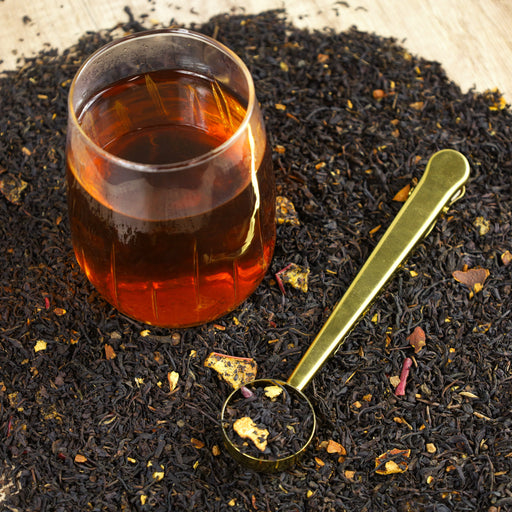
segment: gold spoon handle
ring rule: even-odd
[[[429,233],[440,213],[463,195],[465,183],[469,176],[469,165],[467,159],[457,151],[446,149],[435,153],[430,159],[420,181],[389,227],[356,277],[304,355],[288,380],[288,384],[300,390],[305,387],[320,369],[328,357],[336,351],[353,328],[366,311],[397,268],[414,248],[419,241]]]

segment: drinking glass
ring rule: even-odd
[[[166,29],[138,33],[107,44],[87,59],[76,74],[69,93],[66,155],[67,165],[68,208],[73,247],[79,265],[102,296],[123,314],[149,324],[168,327],[185,327],[208,322],[234,309],[254,291],[267,271],[275,246],[275,186],[269,146],[251,75],[239,57],[219,42],[198,33],[182,29]]]

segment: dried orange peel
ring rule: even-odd
[[[263,452],[267,446],[267,439],[269,435],[269,431],[266,429],[259,428],[250,417],[245,416],[245,417],[240,418],[233,423],[233,430],[242,438],[251,440],[258,449]]]

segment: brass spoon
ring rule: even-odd
[[[394,272],[424,237],[430,233],[438,216],[463,195],[465,190],[464,185],[469,177],[469,165],[467,159],[460,153],[454,150],[446,149],[433,154],[421,179],[334,310],[298,364],[286,383],[278,380],[259,379],[246,385],[256,387],[278,385],[283,386],[288,393],[303,400],[309,407],[313,419],[311,430],[305,443],[297,452],[287,457],[275,460],[255,457],[243,452],[233,443],[230,433],[232,426],[228,417],[234,401],[241,398],[241,388],[232,392],[225,402],[221,414],[222,433],[227,450],[235,460],[253,470],[269,473],[284,470],[292,466],[304,452],[312,440],[315,432],[316,422],[313,407],[302,391],[321,368],[326,360],[337,351],[346,337],[354,327],[389,280]]]

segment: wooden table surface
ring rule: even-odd
[[[331,27],[340,31],[354,25],[361,30],[394,37],[412,53],[441,63],[451,79],[460,85],[464,91],[473,88],[480,92],[497,87],[504,95],[508,102],[512,101],[512,0],[280,0],[188,0],[184,2],[173,0],[2,0],[0,4],[0,18],[2,29],[0,41],[0,69],[11,69],[17,66],[17,59],[22,55],[31,56],[43,48],[54,47],[62,49],[72,45],[85,31],[109,28],[129,18],[123,8],[128,5],[137,20],[142,14],[147,14],[145,25],[168,23],[173,19],[180,23],[202,22],[214,15],[228,12],[239,13],[257,13],[268,9],[285,8],[288,17],[298,26],[316,29]]]

